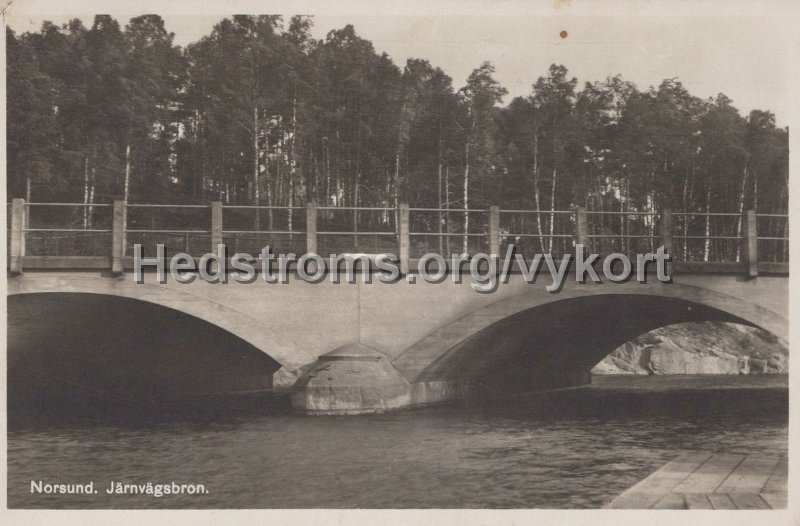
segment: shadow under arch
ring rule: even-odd
[[[439,356],[417,374],[414,383],[443,382],[453,385],[468,385],[470,391],[491,397],[541,389],[548,389],[575,384],[576,375],[587,375],[592,367],[619,346],[656,328],[687,322],[713,321],[735,323],[762,328],[754,322],[712,306],[675,297],[638,294],[596,294],[560,299],[524,309],[489,324],[456,344]]]
[[[76,293],[93,294],[127,298],[173,309],[212,324],[249,343],[280,363],[287,371],[293,371],[315,360],[316,356],[300,346],[280,346],[275,344],[273,334],[280,330],[280,326],[270,325],[270,321],[253,315],[246,302],[220,302],[214,293],[215,284],[200,289],[186,285],[167,286],[154,282],[138,283],[131,279],[109,279],[105,276],[100,279],[91,274],[57,276],[28,273],[9,281],[9,297],[24,294],[46,293],[51,294]]]
[[[456,347],[496,323],[522,312],[541,307],[545,309],[564,301],[570,301],[572,306],[578,306],[584,300],[605,303],[604,308],[614,308],[613,297],[630,296],[628,303],[641,301],[641,309],[632,312],[633,316],[646,315],[645,309],[654,302],[674,300],[697,306],[699,310],[689,319],[672,322],[664,320],[659,326],[686,321],[718,321],[743,320],[744,324],[760,328],[784,340],[788,340],[788,319],[783,315],[762,306],[756,301],[752,301],[695,285],[672,283],[653,283],[643,284],[628,283],[616,285],[614,292],[607,292],[591,286],[576,286],[554,295],[537,288],[521,294],[502,299],[447,323],[419,340],[396,357],[392,363],[410,383],[426,378],[426,370]],[[583,321],[594,315],[596,311],[576,309],[563,315]],[[700,319],[697,312],[709,312],[710,319]],[[588,300],[593,297],[606,298],[606,300]],[[657,308],[653,314],[661,312]],[[536,313],[545,313],[543,309]]]
[[[57,412],[61,411],[102,412],[106,405],[111,411],[123,405],[136,412],[161,408],[175,402],[194,401],[235,394],[272,392],[272,374],[281,367],[278,362],[241,338],[207,321],[155,303],[125,297],[91,293],[46,292],[16,294],[8,297],[8,388],[10,410]]]

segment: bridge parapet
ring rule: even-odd
[[[264,246],[270,246],[274,252],[355,253],[396,253],[404,274],[414,267],[411,262],[426,253],[436,253],[448,258],[454,254],[473,255],[479,251],[498,255],[512,242],[523,255],[531,256],[536,252],[557,255],[573,252],[575,244],[582,244],[599,253],[623,253],[630,257],[664,246],[671,255],[676,270],[690,268],[694,273],[706,268],[711,272],[740,272],[752,278],[761,273],[788,273],[788,216],[783,214],[718,213],[587,210],[581,206],[573,210],[510,210],[492,206],[487,209],[415,208],[403,203],[397,207],[321,207],[310,201],[305,207],[227,206],[215,201],[206,205],[164,205],[134,204],[116,201],[112,204],[76,203],[27,203],[22,199],[12,200],[9,237],[9,271],[13,274],[29,269],[60,269],[75,268],[108,269],[117,274],[130,267],[133,243],[142,244],[145,257],[150,257],[157,242],[165,245],[167,258],[181,252],[197,257],[225,243],[232,252],[247,251],[258,254]],[[262,213],[268,216],[268,228],[262,228]]]

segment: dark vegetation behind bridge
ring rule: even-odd
[[[505,209],[568,210],[581,205],[591,210],[642,213],[655,211],[787,213],[788,131],[777,127],[774,115],[765,109],[742,116],[724,93],[706,100],[691,95],[677,79],[666,79],[657,87],[636,86],[617,75],[579,86],[564,66],[554,65],[533,83],[529,97],[504,100],[506,90],[494,80],[494,67],[475,56],[476,68],[461,87],[434,64],[414,58],[399,66],[348,25],[318,41],[308,32],[313,19],[237,16],[219,21],[210,34],[185,48],[177,47],[160,17],[149,14],[122,24],[108,16],[72,21],[62,27],[45,22],[40,31],[18,35],[8,29],[8,194],[32,202],[110,203],[115,197],[141,203],[204,203],[217,199],[229,205],[303,206],[312,200],[325,207],[396,206],[403,201],[418,207],[482,210],[493,204]],[[355,230],[396,233],[397,213],[343,210],[321,213],[322,230]],[[231,227],[291,231],[303,228],[303,211],[242,209],[225,213]],[[530,234],[519,242],[545,252],[555,249],[547,233],[561,230],[559,214],[516,215],[506,228]],[[411,231],[434,231],[482,233],[486,223],[483,212],[428,213]],[[615,233],[653,236],[654,223],[645,216],[598,218],[593,234]],[[741,236],[741,220],[734,218],[675,224],[684,235]],[[86,207],[48,218],[63,227],[101,225],[108,211]],[[201,225],[189,210],[175,218],[130,218],[140,228],[154,228],[178,221]],[[706,259],[721,260],[724,242],[707,247],[688,238],[681,245]],[[788,221],[767,217],[759,228],[762,236],[787,237]],[[364,251],[380,246],[381,233],[354,241]],[[774,258],[787,249],[784,242],[760,251]]]

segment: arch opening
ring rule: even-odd
[[[701,374],[732,375],[783,374],[788,372],[788,342],[761,328],[736,323],[720,322],[685,322],[655,329],[637,337],[617,348],[595,365],[591,371],[593,376],[634,374],[639,375],[682,375]]]
[[[73,416],[105,417],[110,416],[130,417],[159,414],[173,417],[176,410],[196,415],[217,408],[220,401],[233,396],[272,397],[272,379],[280,364],[257,348],[216,325],[176,310],[140,300],[110,295],[60,292],[19,294],[8,297],[8,404],[10,421],[35,418],[54,419]]]
[[[627,294],[608,294],[567,298],[525,309],[495,322],[455,345],[423,369],[416,378],[416,383],[444,382],[470,397],[497,399],[522,393],[578,385],[589,382],[589,371],[609,354],[629,342],[656,329],[682,324],[704,322],[724,322],[762,329],[750,321],[717,308],[674,297]]]

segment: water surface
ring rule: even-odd
[[[542,395],[530,395],[491,406],[460,405],[357,417],[304,417],[272,411],[225,411],[146,424],[149,418],[96,421],[10,421],[8,452],[9,508],[377,508],[599,508],[682,451],[699,450],[745,453],[764,451],[783,453],[787,450],[788,396],[786,376],[628,377],[595,377],[593,386]],[[105,490],[113,480],[125,483],[201,483],[208,489],[208,494],[155,497],[146,495],[106,495]],[[95,483],[98,495],[31,495],[30,480],[58,483]]]

